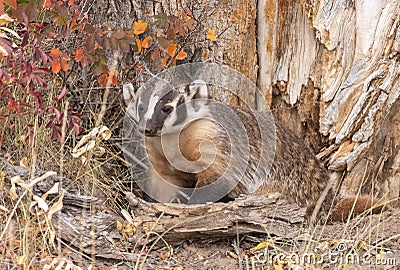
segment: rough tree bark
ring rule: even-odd
[[[258,5],[258,47],[260,58],[259,86],[273,109],[277,117],[302,133],[308,142],[325,162],[338,178],[343,178],[341,192],[343,196],[357,194],[361,188],[361,193],[369,193],[379,197],[384,197],[394,205],[398,204],[400,185],[400,169],[399,90],[400,84],[398,79],[400,70],[399,60],[400,38],[400,2],[395,0],[391,1],[333,1],[325,0],[315,1],[259,0]]]

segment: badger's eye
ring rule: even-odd
[[[139,112],[142,112],[144,109],[143,105],[141,103],[138,107]]]
[[[162,109],[162,111],[164,114],[169,115],[173,110],[174,109],[170,106],[164,106]]]

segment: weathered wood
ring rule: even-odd
[[[235,201],[227,203],[216,203],[192,206],[179,204],[166,204],[150,203],[136,197],[131,193],[127,193],[126,196],[131,205],[131,209],[136,215],[134,219],[135,225],[145,232],[150,227],[152,232],[162,236],[168,241],[177,241],[191,239],[203,239],[233,237],[237,235],[250,234],[254,233],[272,235],[288,238],[295,238],[302,234],[302,225],[305,220],[305,208],[300,208],[294,204],[290,204],[277,193],[266,196],[246,196],[237,198]]]
[[[306,137],[307,142],[323,159],[330,170],[343,174],[341,195],[355,195],[361,187],[362,193],[370,193],[397,202],[400,188],[400,180],[398,171],[400,142],[397,125],[400,113],[398,109],[400,67],[398,57],[400,45],[400,2],[393,0],[375,2],[367,1],[289,1],[263,0],[258,2],[258,45],[260,71],[259,76],[259,86],[274,110],[275,116]]]
[[[86,254],[104,258],[135,260],[135,255],[124,251],[138,245],[145,245],[153,241],[158,241],[161,237],[171,243],[177,243],[187,239],[217,239],[252,234],[277,236],[291,239],[296,238],[305,233],[303,225],[305,220],[306,208],[300,208],[295,204],[290,204],[277,193],[266,196],[253,196],[241,197],[234,201],[227,203],[216,203],[201,205],[190,205],[150,203],[136,197],[131,193],[127,193],[126,197],[130,204],[130,211],[133,215],[132,220],[125,220],[115,213],[105,202],[104,198],[88,196],[80,193],[79,184],[70,179],[53,176],[37,184],[33,190],[34,194],[40,196],[50,189],[57,182],[61,182],[65,191],[62,210],[53,215],[52,223],[58,236],[69,245]],[[15,166],[1,160],[0,168],[9,179],[16,175],[20,175],[22,179],[26,180],[29,172],[27,168]],[[136,232],[132,237],[124,237],[122,232],[117,229],[117,221],[135,226]],[[39,171],[36,175],[43,175]]]

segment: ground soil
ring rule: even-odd
[[[229,239],[202,241],[188,241],[172,246],[165,244],[150,251],[142,251],[143,254],[147,253],[149,257],[141,256],[141,260],[135,262],[119,264],[110,264],[105,262],[104,266],[112,267],[112,265],[117,269],[142,269],[400,269],[400,209],[389,209],[380,214],[371,215],[360,218],[356,218],[346,223],[339,223],[317,226],[312,237],[313,241],[280,239],[271,238],[267,239],[261,236],[239,236],[235,239]],[[345,253],[334,257],[332,262],[327,256],[323,262],[317,261],[311,264],[296,262],[295,257],[283,259],[280,264],[277,260],[266,263],[265,254],[271,258],[279,252],[288,256],[305,254],[306,245],[310,243],[309,252],[320,256],[335,255],[341,248]],[[344,262],[345,256],[351,252],[358,257],[349,257],[348,264]],[[256,250],[259,243],[268,243],[266,247]]]

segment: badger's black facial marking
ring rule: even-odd
[[[181,96],[178,101],[177,106],[178,107],[183,104],[184,104],[186,100],[184,96]]]
[[[162,108],[162,112],[166,115],[168,115],[173,111],[173,107],[168,105],[166,105]]]
[[[176,91],[169,91],[169,92],[160,98],[154,108],[154,112],[148,120],[147,118],[146,127],[146,136],[159,136],[164,124],[166,118],[173,112],[174,108],[172,105],[168,105],[175,99],[176,95]]]
[[[183,96],[181,96],[176,106],[177,110],[176,115],[176,121],[172,124],[175,126],[176,126],[184,122],[187,117],[187,109],[185,104],[185,97]]]
[[[179,87],[176,89],[168,91],[165,95],[159,96],[155,93],[148,98],[148,104],[143,108],[143,112],[137,112],[139,115],[143,115],[143,121],[145,124],[145,132],[146,136],[161,136],[161,130],[165,127],[167,132],[176,132],[175,127],[178,127],[185,123],[188,119],[189,114],[192,112],[198,113],[202,111],[203,105],[208,104],[202,99],[210,99],[209,93],[205,82],[201,80],[196,80],[190,84],[186,84],[183,89]],[[141,109],[137,106],[138,111]],[[191,103],[184,104],[189,101]],[[206,112],[207,108],[203,111]]]

